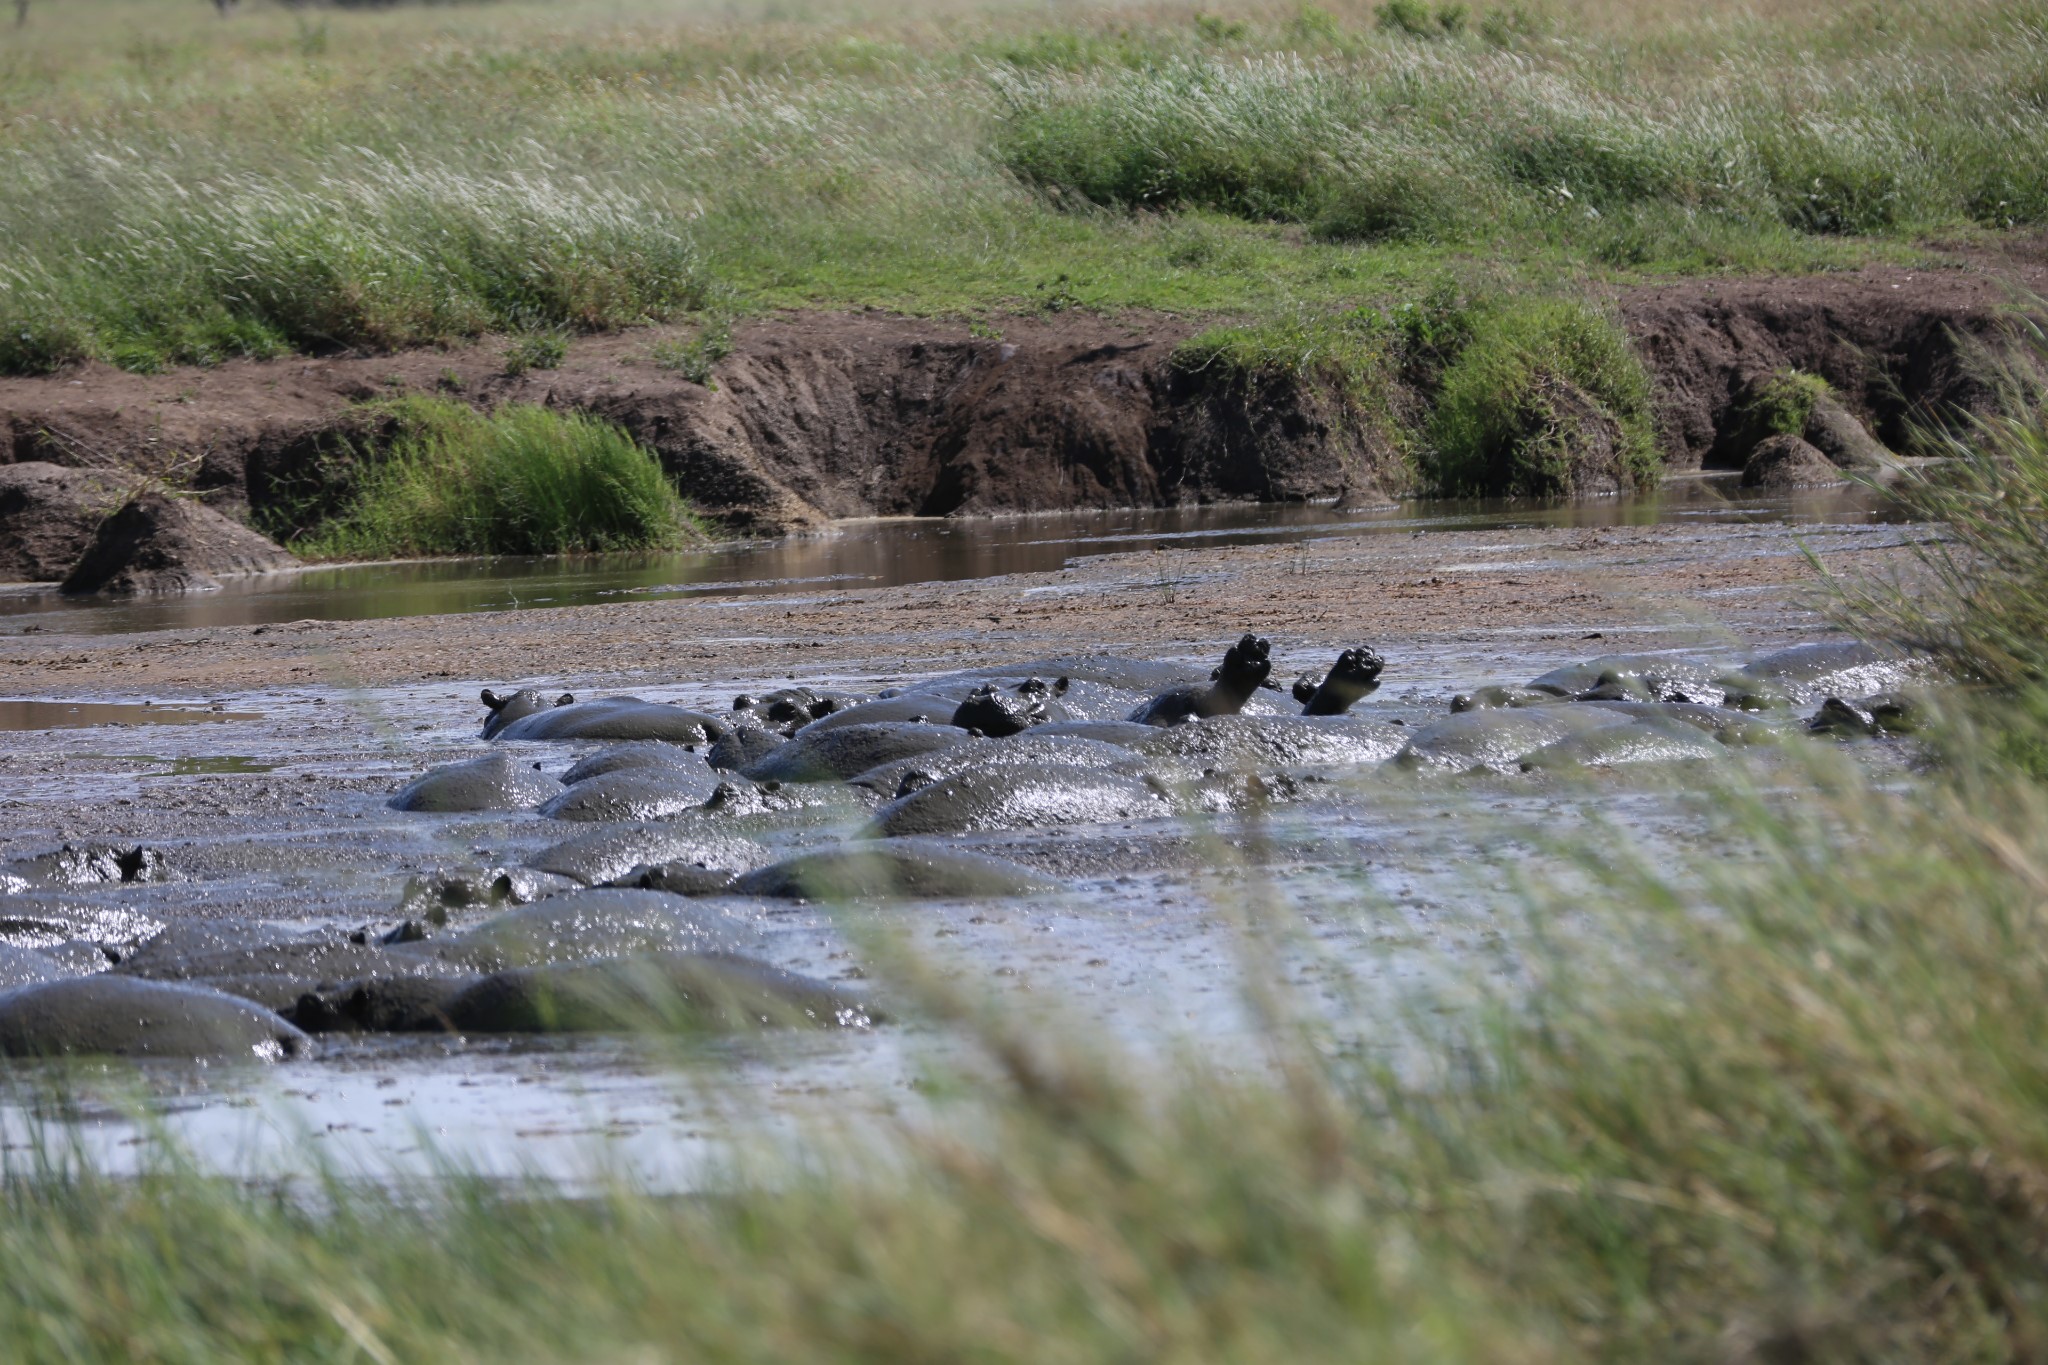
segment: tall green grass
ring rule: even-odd
[[[1397,299],[1460,252],[1526,282],[1553,283],[1592,271],[1813,266],[1849,262],[1921,231],[2048,220],[2041,28],[2033,0],[1974,0],[1948,11],[1893,5],[1869,24],[1800,4],[1770,24],[1716,7],[1551,5],[1541,23],[1514,7],[1473,6],[1465,26],[1417,36],[1378,24],[1375,3],[1242,4],[1214,14],[1170,4],[1062,14],[950,0],[888,16],[826,7],[759,13],[624,1],[290,10],[252,2],[225,20],[135,0],[39,3],[0,59],[0,371],[31,373],[91,357],[142,370],[242,355],[400,347],[480,334],[608,328],[698,311],[808,304],[972,313],[1033,307],[1055,280],[1081,305],[1228,313]],[[1169,212],[1203,211],[1234,265],[1187,267]]]
[[[1569,300],[1526,298],[1479,309],[1472,325],[1472,339],[1457,352],[1440,379],[1423,466],[1433,488],[1453,494],[1564,495],[1595,488],[1653,483],[1659,466],[1649,377],[1618,323],[1588,305]]]
[[[385,558],[435,555],[552,554],[669,547],[701,536],[690,513],[656,459],[614,426],[582,414],[564,414],[531,405],[508,404],[487,415],[447,399],[409,398],[382,405],[377,415],[394,429],[388,445],[359,450],[348,463],[346,504],[291,540],[293,551],[310,558]]]
[[[1675,84],[1668,68],[1614,48],[1589,60],[1549,42],[1505,53],[1483,42],[1398,42],[1334,55],[1230,53],[1087,71],[996,73],[1005,108],[994,142],[999,159],[1059,202],[1158,208],[1200,207],[1250,218],[1309,224],[1328,238],[1374,241],[1532,233],[1581,243],[1603,256],[1632,252],[1627,237],[1652,220],[1681,235],[1679,215],[1758,233],[1867,234],[1971,224],[1998,226],[2041,221],[2048,204],[2039,191],[2048,114],[2037,100],[2043,70],[2037,13],[2027,5],[1973,6],[1972,20],[2010,36],[2009,57],[1923,62],[1901,49],[1897,63],[1827,62],[1806,32],[1775,52],[1766,43],[1702,54],[1692,79]],[[1382,30],[1404,38],[1456,36],[1425,5],[1382,6]]]

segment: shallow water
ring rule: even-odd
[[[1587,500],[1413,501],[1385,510],[1354,512],[1323,505],[1261,504],[963,519],[909,519],[846,524],[829,533],[687,553],[437,561],[322,568],[231,581],[219,592],[155,598],[82,602],[43,588],[0,591],[0,620],[13,618],[16,628],[95,633],[496,611],[678,597],[747,596],[809,588],[878,587],[1056,570],[1078,557],[1153,546],[1191,552],[1219,546],[1455,530],[1742,522],[1858,524],[1897,520],[1900,514],[1881,494],[1856,486],[1763,495],[1741,491],[1733,474],[1675,477],[1654,493]]]

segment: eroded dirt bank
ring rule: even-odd
[[[345,486],[346,453],[380,436],[362,400],[434,392],[485,405],[518,399],[595,413],[620,424],[659,455],[698,507],[742,532],[778,533],[842,518],[1167,505],[1225,500],[1374,499],[1411,481],[1401,454],[1373,420],[1315,382],[1239,382],[1177,371],[1173,351],[1197,326],[1185,318],[1064,314],[1006,319],[999,337],[961,323],[871,315],[793,314],[742,325],[708,387],[654,363],[653,348],[676,333],[655,329],[576,340],[559,368],[507,374],[502,339],[434,353],[249,362],[141,377],[98,366],[45,378],[0,380],[0,476],[0,579],[58,578],[90,526],[52,531],[155,480],[192,492],[227,518],[276,526],[287,507],[312,517]],[[1822,277],[1677,282],[1620,292],[1615,301],[1656,381],[1659,424],[1671,468],[1740,467],[1740,407],[1758,379],[1792,367],[1825,376],[1854,414],[1895,449],[1906,445],[1912,421],[1988,401],[1970,365],[1972,347],[1999,334],[2021,290],[2048,290],[2048,265],[2002,254],[1929,269],[1879,268]]]

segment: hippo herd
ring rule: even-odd
[[[1608,656],[1454,697],[1447,712],[1425,720],[1361,713],[1385,669],[1379,653],[1358,646],[1284,691],[1274,682],[1271,643],[1247,633],[1210,674],[1169,663],[1096,655],[969,670],[871,696],[797,686],[737,698],[718,714],[654,700],[485,691],[487,754],[421,774],[389,798],[395,810],[431,814],[524,813],[561,833],[516,866],[460,868],[416,878],[377,929],[291,936],[256,924],[140,923],[102,933],[6,915],[4,894],[38,886],[152,880],[163,868],[149,849],[72,849],[0,867],[0,1053],[285,1058],[310,1051],[314,1034],[339,1031],[498,1033],[728,1029],[787,1023],[863,1030],[884,1017],[860,991],[770,966],[761,907],[806,900],[1031,897],[1057,890],[1057,878],[1002,853],[1002,839],[1304,801],[1366,771],[1413,779],[1693,762],[1807,729],[1847,737],[1910,731],[1921,664],[1856,643],[1807,644],[1739,664],[1670,654]]]

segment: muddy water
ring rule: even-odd
[[[46,589],[0,591],[0,628],[99,633],[496,611],[692,596],[739,596],[971,579],[1058,569],[1078,556],[1156,545],[1187,551],[1279,541],[1456,530],[1769,522],[1856,524],[1892,519],[1897,514],[1879,494],[1856,487],[1759,494],[1741,491],[1732,474],[1676,477],[1654,493],[1591,500],[1419,501],[1365,513],[1318,505],[1245,505],[964,520],[904,520],[852,524],[826,534],[691,553],[441,561],[317,568],[232,582],[218,593],[82,605]]]
[[[817,978],[860,980],[864,935],[884,931],[932,961],[974,998],[1002,1001],[1042,1027],[1161,1054],[1191,1042],[1209,1056],[1256,1058],[1240,987],[1244,922],[1289,926],[1281,967],[1291,999],[1348,1020],[1350,1046],[1384,1051],[1404,992],[1456,973],[1511,973],[1522,928],[1494,869],[1531,856],[1513,831],[1614,820],[1638,838],[1684,840],[1699,821],[1683,794],[1653,780],[1617,778],[1586,792],[1527,776],[1450,789],[1408,786],[1371,772],[1257,822],[1233,816],[979,838],[975,845],[1059,873],[1060,893],[1023,900],[948,901],[841,909],[766,903],[753,907],[765,958]],[[577,1179],[604,1167],[671,1189],[698,1185],[724,1156],[736,1123],[792,1135],[799,1124],[856,1127],[920,1114],[932,1075],[974,1062],[959,1040],[907,1019],[872,1032],[656,1046],[617,1040],[325,1039],[319,1059],[269,1069],[114,1065],[74,1074],[87,1107],[61,1130],[113,1170],[143,1161],[158,1129],[226,1172],[305,1170],[319,1161],[374,1174],[429,1174],[447,1159],[489,1175]],[[231,721],[139,731],[68,726],[13,734],[0,741],[0,858],[46,851],[69,839],[144,843],[163,851],[172,875],[160,883],[29,893],[13,903],[80,905],[111,921],[255,920],[286,930],[387,926],[408,876],[440,867],[516,862],[579,829],[528,814],[400,815],[383,804],[397,784],[430,766],[491,751],[476,738],[478,678],[380,689],[269,689],[209,697]],[[1586,654],[1619,648],[1728,648],[1714,627],[1586,621],[1601,642],[1533,638],[1510,625],[1440,637],[1376,640],[1400,666],[1366,708],[1376,718],[1417,724],[1443,712],[1451,693],[1480,682],[1523,680]],[[1728,563],[1789,543],[1781,528],[1721,536],[1722,519],[1802,520],[1830,551],[1897,538],[1871,505],[1736,510],[1707,501],[1637,510],[1660,520],[1688,520]],[[1040,520],[1002,524],[1011,540],[1050,539],[1057,567],[1076,555],[1174,535],[1197,572],[1202,547],[1240,537],[1343,534],[1358,519],[1297,507],[1261,525],[1102,523],[1084,537],[1047,536]],[[1541,534],[1544,518],[1628,512],[1617,502],[1588,508],[1441,512],[1442,520],[1526,517],[1532,534],[1478,548],[1446,572],[1486,574],[1566,550]],[[635,692],[717,711],[761,678],[701,675]],[[19,1148],[53,1111],[22,1090],[0,1112],[0,1142]],[[917,670],[799,677],[812,685],[869,690],[914,679]],[[556,773],[599,744],[534,747],[532,756]],[[791,849],[829,842],[849,832],[854,818],[791,836]],[[1424,545],[1432,528],[1411,515],[1402,531]],[[987,525],[914,529],[990,533]],[[898,647],[878,632],[877,658]]]

